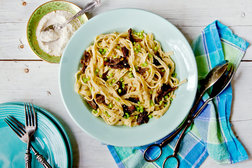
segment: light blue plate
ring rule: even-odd
[[[170,133],[185,119],[191,107],[195,97],[197,85],[197,71],[195,59],[191,48],[187,41],[179,30],[169,22],[163,18],[159,16],[149,12],[137,9],[117,9],[98,15],[91,19],[85,24],[81,26],[71,39],[65,50],[61,61],[59,79],[61,93],[65,106],[73,120],[87,133],[103,142],[118,146],[138,146],[148,144],[158,140]],[[169,109],[160,119],[151,119],[148,124],[144,124],[133,128],[121,126],[110,126],[100,119],[93,116],[87,106],[83,102],[81,98],[74,90],[74,76],[78,69],[80,60],[84,51],[93,41],[97,35],[116,31],[121,32],[127,31],[130,27],[138,31],[143,30],[154,34],[156,40],[160,41],[162,48],[166,51],[174,51],[172,58],[175,62],[176,66],[176,72],[180,80],[187,79],[187,82],[179,87],[176,92],[176,96]]]
[[[57,168],[68,168],[72,167],[72,152],[71,145],[66,133],[60,123],[49,113],[45,110],[37,106],[34,106],[37,112],[38,122],[38,128],[35,134],[34,133],[35,141],[31,143],[33,143],[34,147],[45,157],[52,167]],[[11,115],[13,116],[23,123],[25,123],[24,112],[24,104],[21,102],[17,102],[13,103],[8,103],[0,104],[0,136],[1,134],[0,143],[0,168],[14,168],[25,167],[24,160],[24,155],[26,148],[26,144],[22,142],[3,120],[6,116]],[[32,155],[32,167],[41,168],[43,167],[36,159],[34,155]]]

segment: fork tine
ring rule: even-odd
[[[21,123],[16,119],[12,116],[9,116],[7,117],[13,124],[14,125],[20,130],[20,133],[21,131],[24,135],[26,132],[22,124],[23,123]]]
[[[30,112],[29,105],[30,104],[26,103],[26,116],[27,122],[26,126],[31,126],[31,121]]]
[[[34,126],[34,119],[35,115],[34,117],[34,111],[33,111],[31,103],[29,103],[30,115],[31,121],[31,125]]]
[[[14,117],[11,115],[7,116],[12,119],[17,123],[20,125],[18,126],[21,126],[24,130],[25,128],[25,126]]]
[[[37,114],[34,108],[33,103],[32,105],[32,110],[34,118],[34,126],[37,127]]]
[[[25,125],[28,126],[28,115],[27,112],[28,114],[27,103],[24,104],[25,110]]]
[[[5,118],[4,121],[5,121],[8,126],[9,124],[9,126],[21,139],[22,134],[15,128],[9,120]]]

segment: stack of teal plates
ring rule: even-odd
[[[72,167],[72,150],[71,146],[70,141],[63,127],[59,122],[54,116],[44,109],[34,105],[34,107],[37,113],[38,125],[38,129],[34,135],[34,139],[32,142],[33,146],[38,150],[38,152],[44,156],[53,168],[54,167],[65,168]],[[24,102],[12,102],[8,103],[0,104],[0,136],[1,134],[0,143],[0,168],[21,167],[25,167],[25,163],[24,156],[26,148],[26,144],[21,141],[17,136],[9,127],[4,121],[4,118],[11,114],[13,116],[25,125]],[[32,157],[32,167],[38,168],[43,167],[36,159],[34,154]]]

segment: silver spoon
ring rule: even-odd
[[[80,11],[76,14],[70,18],[64,23],[62,24],[58,24],[60,23],[50,25],[43,29],[42,31],[46,31],[58,29],[62,29],[64,27],[73,20],[78,17],[82,15],[86,12],[88,12],[92,10],[98,6],[99,4],[100,6],[101,0],[93,0],[93,1],[89,3]]]
[[[193,112],[195,111],[191,111],[186,120],[182,125],[180,130],[184,129],[183,130],[178,139],[174,148],[174,150],[173,154],[167,157],[166,158],[163,163],[163,167],[164,167],[167,160],[171,158],[174,158],[177,162],[177,168],[179,167],[179,160],[177,156],[177,153],[179,149],[180,143],[182,139],[183,135],[186,131],[187,129],[192,123],[195,117],[197,117],[202,111],[209,102],[211,100],[221,93],[228,85],[231,81],[233,77],[234,73],[234,67],[232,64],[228,65],[224,64],[223,66],[226,66],[224,73],[219,74],[223,74],[220,76],[218,75],[219,73],[215,73],[207,75],[206,79],[210,79],[207,81],[213,81],[209,83],[212,87],[212,91],[209,98],[207,99],[201,107],[195,114]],[[161,156],[162,152],[162,148],[166,145],[174,138],[174,133],[173,135],[169,137],[159,144],[153,144],[151,145],[147,148],[146,149],[144,153],[144,159],[149,162],[153,162],[155,161]],[[147,155],[148,151],[152,149],[152,148],[156,147],[159,148],[159,155],[154,158],[155,159],[150,159]],[[221,72],[219,68],[217,68],[216,70]],[[230,68],[227,67],[230,66]],[[213,77],[215,77],[214,78],[210,78]],[[213,84],[211,83],[214,82]],[[176,135],[178,134],[177,132]]]
[[[197,93],[195,101],[192,108],[191,109],[189,113],[189,116],[192,115],[197,108],[201,99],[208,89],[212,87],[223,75],[227,70],[228,66],[228,62],[226,61],[216,66],[209,72],[205,78],[200,81],[200,84],[201,86],[198,93]],[[185,123],[184,124],[180,124],[182,125],[175,131],[170,135],[169,139],[172,139],[182,130]]]

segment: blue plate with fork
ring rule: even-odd
[[[70,141],[63,127],[56,118],[44,109],[34,105],[34,107],[37,113],[38,125],[37,130],[34,135],[34,139],[32,142],[33,146],[37,149],[39,153],[43,155],[47,160],[50,165],[55,168],[65,168],[72,167],[72,150],[71,146]],[[0,136],[1,134],[0,143],[0,168],[14,168],[25,167],[25,163],[24,156],[26,148],[26,144],[21,141],[17,136],[9,127],[4,121],[4,118],[10,115],[14,116],[17,119],[24,124],[25,123],[24,102],[14,102],[8,103],[0,104]],[[43,166],[36,160],[35,155],[32,155],[32,167],[38,168]]]

